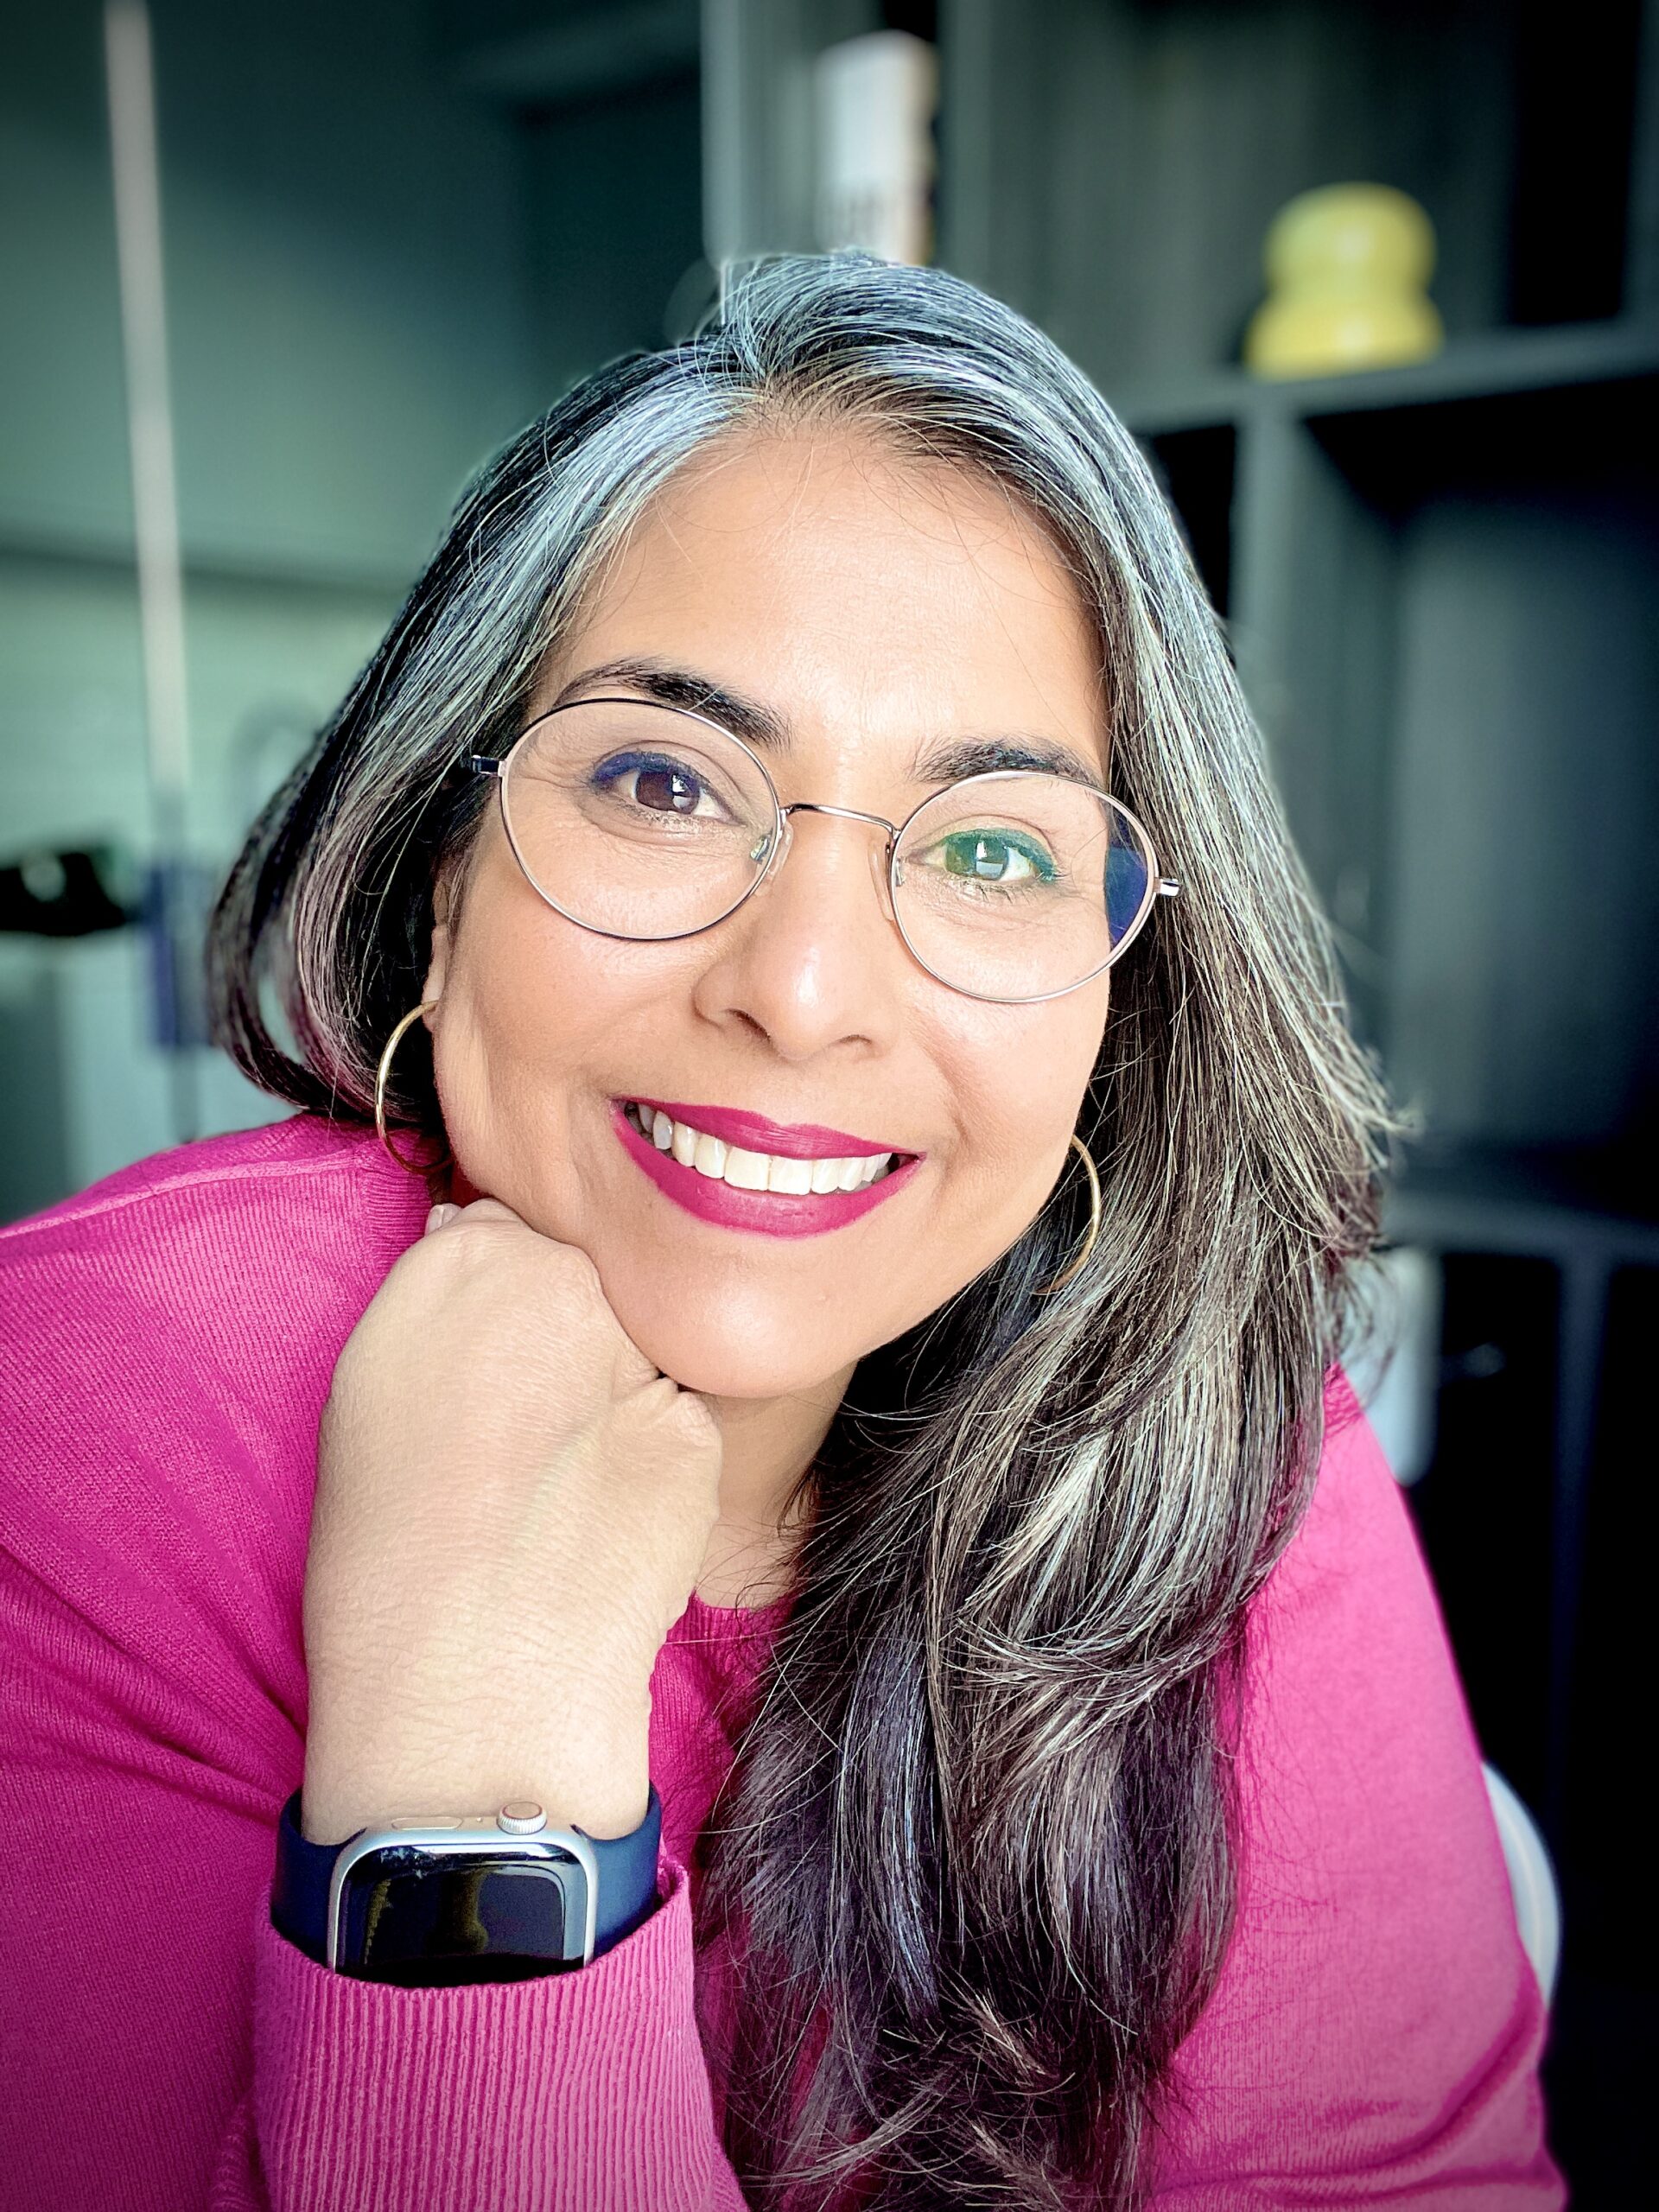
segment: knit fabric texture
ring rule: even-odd
[[[6,1687],[0,1730],[6,1999],[0,2019],[0,2206],[81,2205],[136,2212],[732,2212],[746,2202],[720,2143],[722,2102],[697,2026],[717,2015],[727,1961],[699,1940],[696,1853],[782,1613],[689,1603],[653,1673],[650,1760],[665,1815],[658,1908],[639,1929],[585,1970],[518,1984],[423,1992],[331,1974],[273,1932],[268,1892],[277,1814],[302,1777],[307,1705],[301,1602],[320,1414],[338,1352],[397,1256],[422,1234],[427,1195],[363,1132],[302,1116],[158,1154],[0,1234],[0,1630]],[[1219,1986],[1178,2057],[1154,2146],[1151,2202],[1163,2212],[1295,2207],[1543,2208],[1561,2203],[1536,2088],[1544,2008],[1517,1937],[1503,1862],[1459,1688],[1403,1502],[1351,1394],[1337,1376],[1313,1504],[1249,1615],[1239,1765],[1241,1910]]]

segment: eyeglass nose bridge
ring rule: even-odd
[[[865,823],[881,829],[886,835],[880,861],[874,847],[870,849],[872,873],[886,918],[898,927],[893,897],[892,863],[899,827],[886,818],[865,811],[823,803],[797,801],[778,807],[783,827],[775,850],[767,856],[766,863],[755,887],[757,891],[781,868],[792,842],[793,817],[798,813],[810,812]]]

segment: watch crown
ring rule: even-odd
[[[496,1816],[496,1826],[501,1832],[511,1834],[526,1834],[537,1833],[547,1826],[546,1810],[538,1803],[530,1800],[514,1800],[504,1805]]]

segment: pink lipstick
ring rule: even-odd
[[[906,1157],[905,1148],[890,1143],[880,1143],[817,1124],[779,1124],[763,1116],[741,1109],[636,1097],[632,1103],[652,1108],[730,1144],[767,1154],[804,1159],[865,1156],[880,1153]]]
[[[728,1229],[791,1237],[817,1235],[849,1224],[877,1207],[912,1179],[925,1154],[905,1155],[875,1181],[852,1191],[800,1194],[737,1188],[682,1162],[644,1135],[626,1112],[627,1103],[652,1107],[728,1143],[785,1157],[802,1159],[855,1158],[899,1150],[816,1125],[781,1125],[741,1109],[679,1106],[664,1101],[618,1099],[612,1103],[612,1119],[619,1139],[643,1171],[669,1198],[699,1218]]]

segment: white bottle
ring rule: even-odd
[[[814,65],[817,113],[817,220],[819,245],[828,251],[856,246],[894,263],[925,264],[931,253],[931,189],[936,164],[931,124],[938,97],[936,48],[909,33],[887,29],[842,41],[821,51]]]

